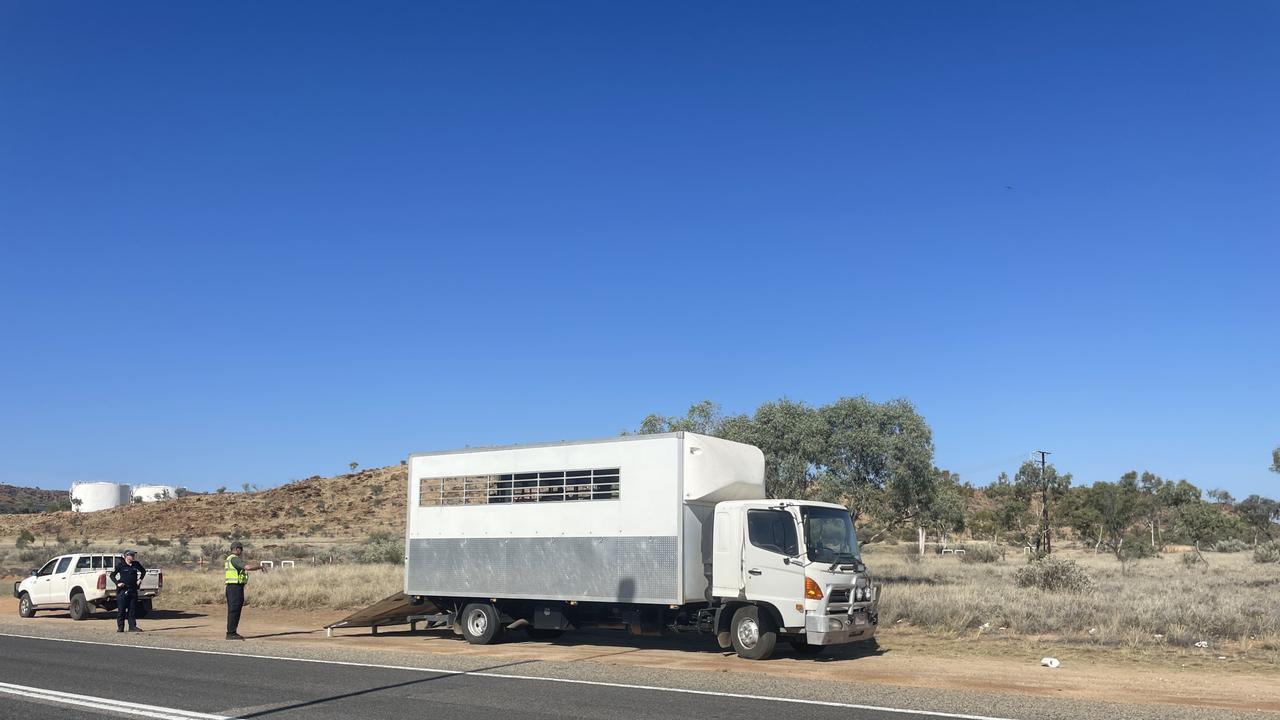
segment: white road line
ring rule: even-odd
[[[225,716],[143,704],[128,701],[70,693],[42,688],[18,685],[0,682],[0,693],[61,704],[161,720],[233,720]]]
[[[694,695],[863,710],[960,720],[1016,720],[1004,717],[907,709],[852,703],[679,688],[538,676],[521,675],[484,671],[469,671],[304,658],[142,645],[125,645],[108,642],[46,637],[0,632],[0,637],[7,637],[123,648],[270,660],[382,669],[450,675],[460,675],[500,679],[558,683]]]

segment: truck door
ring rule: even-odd
[[[778,509],[749,509],[747,513],[747,540],[743,548],[743,583],[747,599],[771,603],[779,612],[787,626],[803,625],[803,611],[794,609],[797,603],[802,603],[804,598],[804,571],[802,565],[790,562],[799,552],[795,517],[789,511]]]

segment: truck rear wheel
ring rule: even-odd
[[[470,603],[464,607],[461,616],[461,627],[464,638],[471,644],[485,645],[495,643],[501,638],[502,632],[500,617],[495,607],[485,603]]]
[[[83,593],[78,592],[71,594],[69,607],[71,619],[78,621],[86,619],[90,613],[90,608]]]
[[[761,612],[757,606],[749,605],[740,608],[734,613],[731,623],[730,633],[733,647],[738,656],[745,659],[762,660],[771,656],[777,641],[777,632],[767,614]]]
[[[20,594],[19,605],[19,616],[25,618],[29,618],[34,617],[36,610],[34,605],[31,601],[29,594],[25,592]]]

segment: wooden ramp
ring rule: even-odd
[[[400,592],[383,599],[366,608],[360,610],[335,623],[325,626],[328,635],[332,636],[334,629],[368,627],[376,636],[378,627],[409,624],[414,631],[418,622],[446,622],[450,617],[442,613],[438,607],[427,600],[415,605],[406,593]]]

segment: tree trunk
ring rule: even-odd
[[[918,552],[922,558],[925,554],[925,548],[926,536],[924,527],[921,525],[918,529]]]

